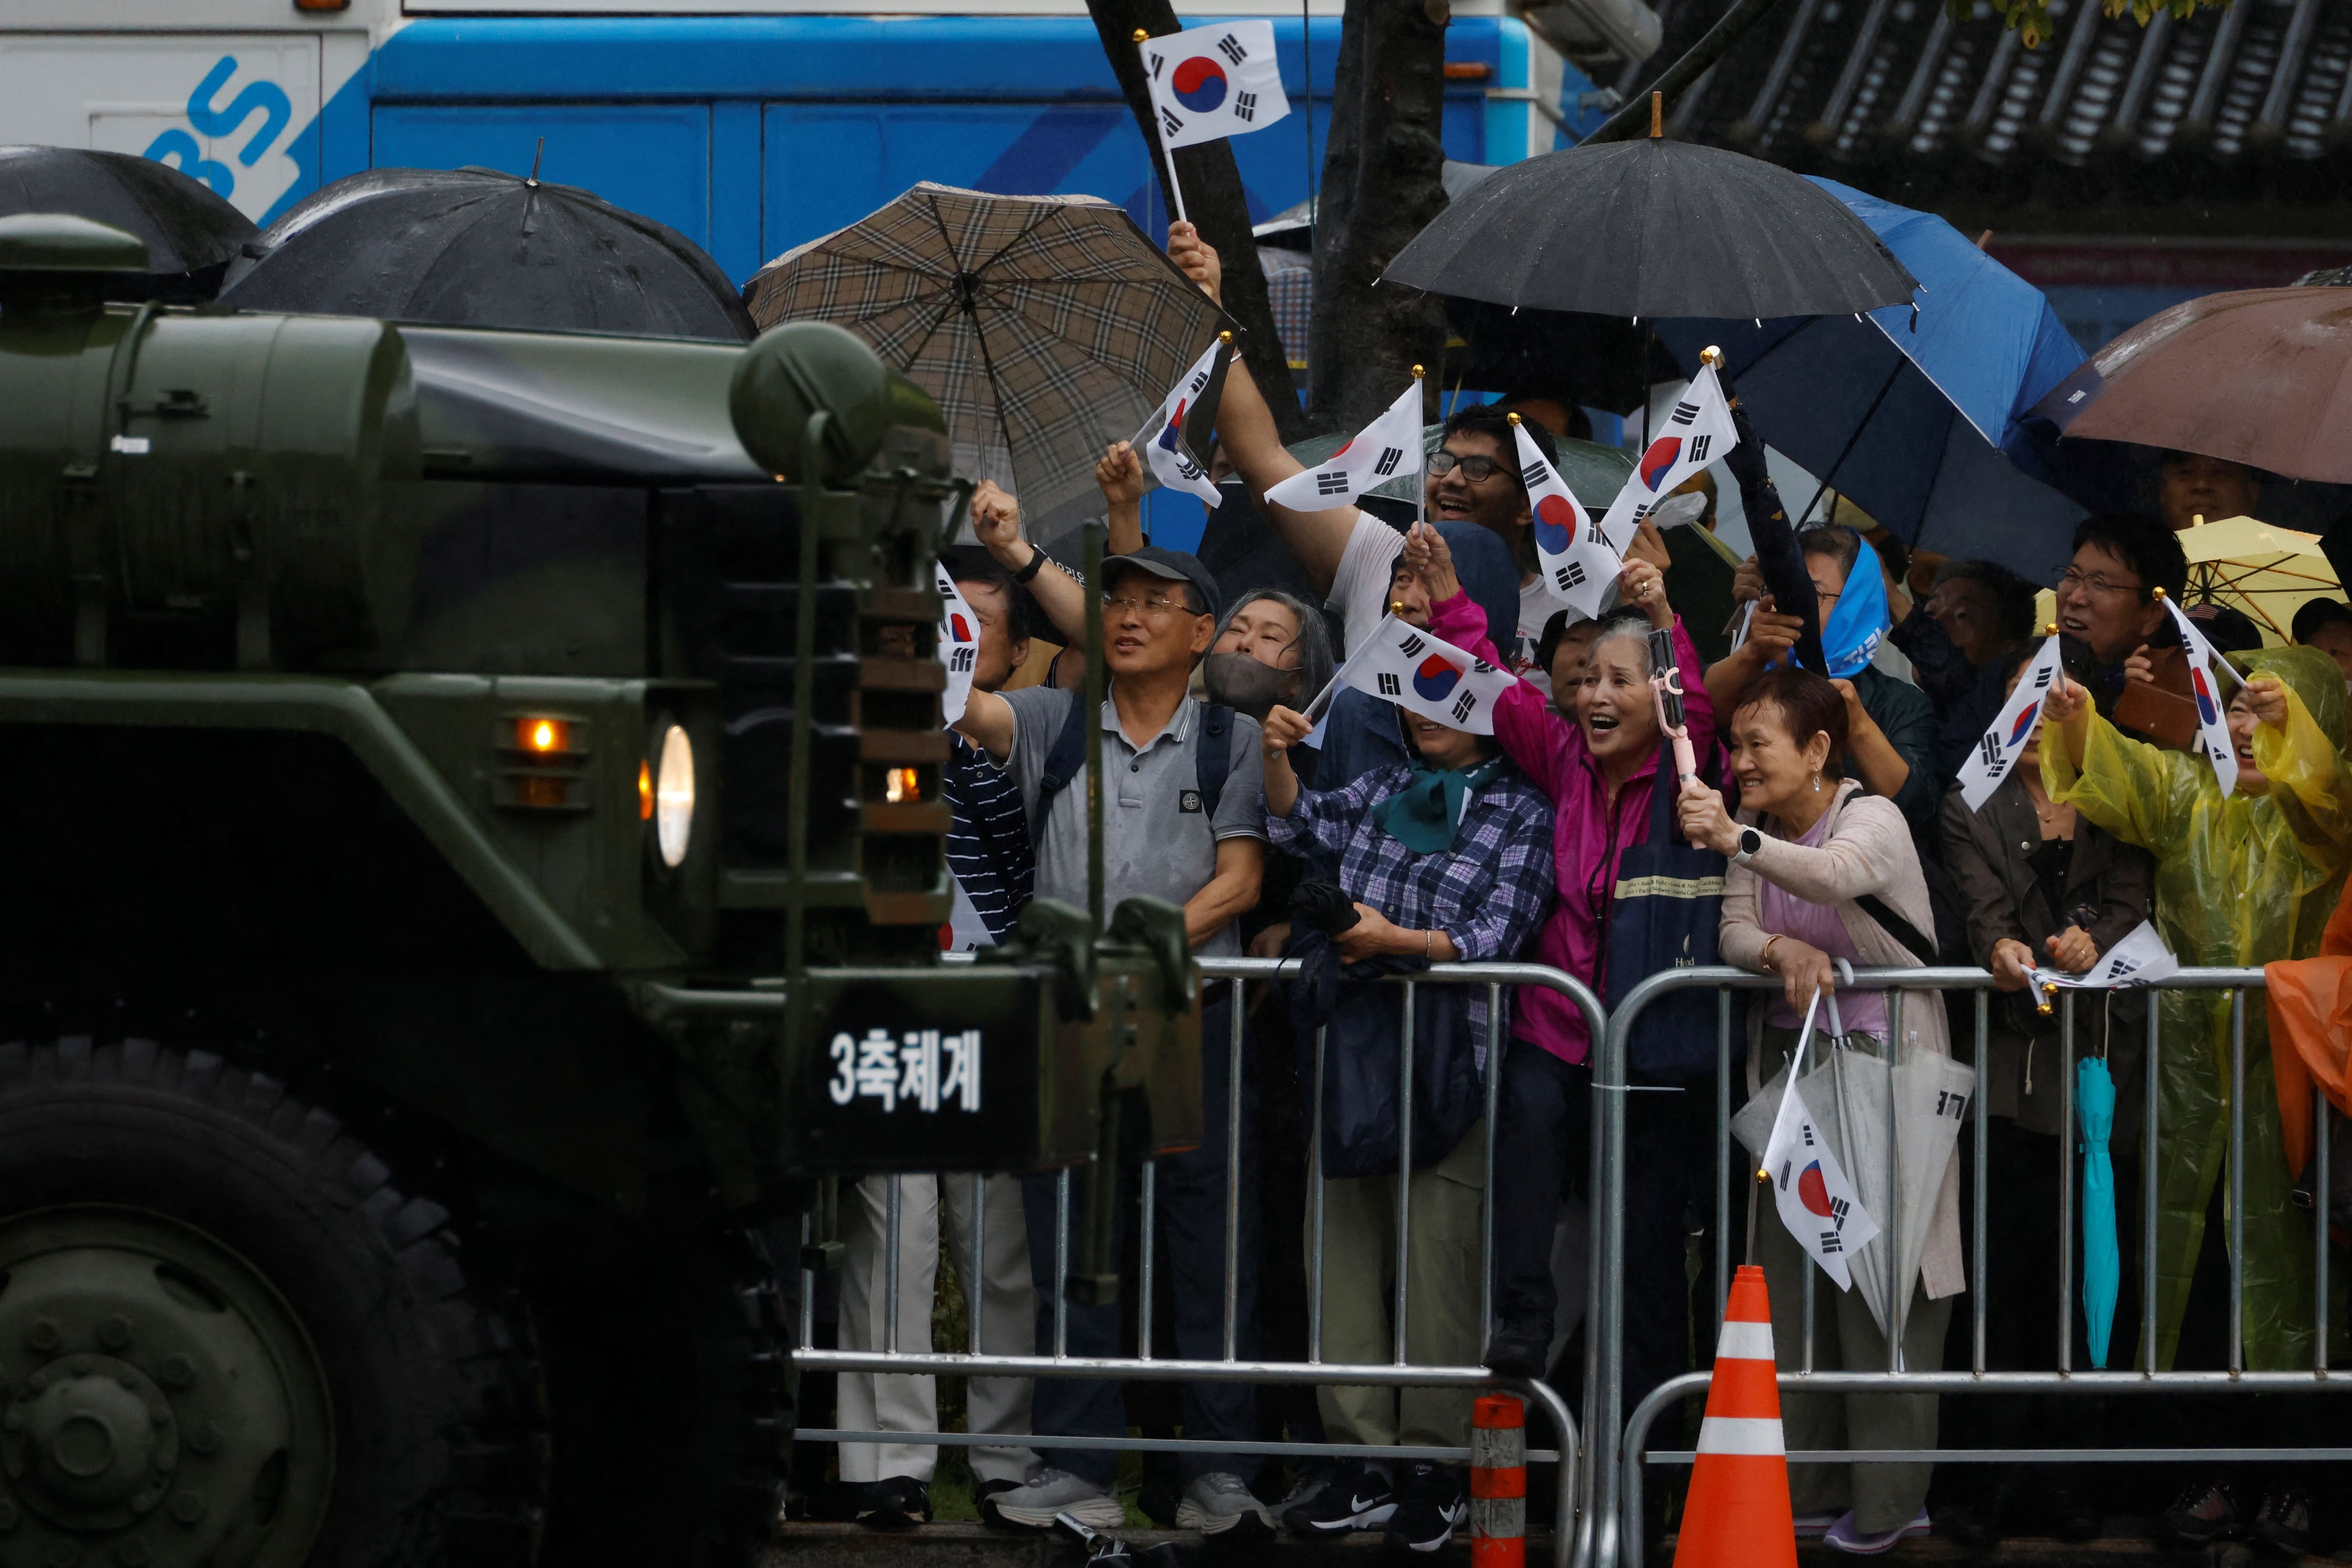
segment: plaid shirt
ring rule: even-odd
[[[1378,909],[1394,924],[1408,929],[1444,929],[1465,961],[1512,960],[1538,928],[1554,893],[1552,806],[1516,767],[1506,765],[1467,801],[1451,849],[1420,855],[1379,828],[1371,809],[1407,784],[1413,775],[1406,764],[1392,764],[1366,773],[1339,789],[1301,792],[1289,816],[1266,819],[1273,844],[1302,855],[1312,847],[1339,859],[1341,886],[1350,898]],[[1470,987],[1470,1021],[1483,1069],[1486,988]]]

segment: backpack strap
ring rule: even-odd
[[[1066,720],[1047,755],[1038,780],[1036,800],[1029,822],[1032,842],[1042,844],[1045,825],[1055,800],[1083,768],[1087,726],[1083,694],[1074,694]]]
[[[1228,705],[1212,704],[1203,706],[1202,736],[1196,749],[1196,781],[1202,803],[1203,815],[1213,836],[1215,817],[1231,766],[1230,735],[1233,727],[1234,709]]]

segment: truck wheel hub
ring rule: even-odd
[[[0,1419],[0,1461],[32,1509],[56,1522],[79,1528],[119,1528],[161,1501],[179,1458],[175,1415],[159,1385],[137,1366],[110,1356],[84,1354],[51,1361],[16,1387]]]
[[[332,1438],[323,1374],[306,1335],[257,1270],[206,1237],[163,1217],[124,1208],[42,1210],[0,1225],[0,1556],[10,1562],[115,1561],[127,1568],[261,1565],[299,1560],[324,1505],[324,1488],[296,1478],[331,1475],[331,1464],[299,1463],[300,1433]]]

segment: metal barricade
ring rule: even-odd
[[[2310,1372],[2247,1372],[2242,1354],[2244,1247],[2242,1227],[2230,1226],[2229,1370],[2171,1373],[2157,1369],[2157,1182],[2142,1179],[2141,1353],[2134,1371],[2075,1371],[2072,1365],[2074,1161],[2079,1151],[2074,1121],[2074,997],[2061,995],[2062,1196],[2069,1218],[2062,1227],[2054,1370],[2000,1373],[1986,1369],[1988,1127],[1981,1097],[1988,1062],[1991,976],[1979,969],[1914,968],[1854,971],[1853,987],[1890,992],[1887,1051],[1893,1064],[1906,992],[1972,991],[1979,1106],[1974,1116],[1973,1236],[1968,1272],[1972,1354],[1968,1372],[1899,1371],[1902,1290],[1894,1296],[1887,1372],[1811,1371],[1815,1268],[1804,1270],[1806,1343],[1801,1369],[1779,1374],[1781,1392],[1920,1394],[2149,1394],[2344,1391],[2352,1382],[2328,1367],[2327,1103],[2315,1094],[2316,1314],[2315,1365]],[[1734,1050],[1732,993],[1780,989],[1780,978],[1726,967],[1662,972],[1638,985],[1618,1007],[1595,1067],[1595,1171],[1606,1170],[1605,1192],[1596,1184],[1596,1266],[1590,1305],[1597,1375],[1586,1397],[1588,1506],[1575,1547],[1576,1566],[1641,1568],[1643,1464],[1691,1464],[1694,1452],[1647,1449],[1648,1431],[1660,1414],[1706,1390],[1710,1374],[1694,1371],[1660,1385],[1623,1417],[1624,1101],[1628,1045],[1643,1009],[1666,994],[1700,988],[1718,988],[1717,1271],[1719,1292],[1729,1278],[1731,1072],[1747,1053],[1745,1040]],[[1791,1451],[1790,1462],[1907,1463],[1997,1462],[2336,1461],[2352,1459],[2352,1448],[2045,1448]],[[2147,990],[2227,990],[2231,995],[2229,1213],[2244,1214],[2246,993],[2264,987],[2263,969],[2185,969]],[[2144,1147],[2153,1152],[2159,1131],[2159,1012],[2151,997],[2146,1026]],[[1943,1006],[1933,995],[1910,1005]]]
[[[1412,1183],[1397,1181],[1396,1275],[1391,1312],[1394,1357],[1387,1364],[1339,1364],[1322,1360],[1324,1205],[1320,1139],[1315,1139],[1308,1179],[1308,1347],[1305,1362],[1237,1359],[1238,1219],[1245,985],[1296,976],[1300,966],[1287,959],[1216,958],[1197,960],[1204,979],[1232,981],[1223,1005],[1231,1008],[1222,1359],[1173,1360],[1152,1355],[1154,1164],[1145,1162],[1139,1183],[1139,1356],[1077,1357],[1066,1354],[1067,1304],[1064,1290],[1055,1293],[1052,1354],[1019,1355],[900,1352],[898,1313],[899,1176],[889,1177],[885,1240],[886,1343],[881,1351],[825,1350],[814,1345],[814,1274],[803,1271],[800,1333],[793,1359],[801,1370],[973,1376],[1089,1378],[1508,1390],[1546,1412],[1559,1437],[1556,1449],[1528,1451],[1528,1461],[1559,1466],[1553,1563],[1566,1568],[1576,1532],[1577,1501],[1592,1470],[1580,1446],[1578,1423],[1559,1395],[1544,1383],[1496,1376],[1479,1365],[1415,1366],[1408,1360],[1407,1269]],[[1554,967],[1519,963],[1448,963],[1390,980],[1406,991],[1400,1057],[1400,1150],[1412,1149],[1414,990],[1422,985],[1484,985],[1486,988],[1486,1157],[1482,1227],[1481,1343],[1493,1332],[1494,1135],[1506,1034],[1501,1029],[1503,988],[1535,987],[1559,993],[1582,1010],[1596,1041],[1607,1034],[1606,1011],[1585,986]],[[1207,1439],[910,1433],[826,1428],[802,1430],[802,1440],[953,1447],[999,1446],[1428,1459],[1466,1464],[1470,1448],[1222,1441]],[[1056,1282],[1068,1279],[1070,1172],[1056,1180]],[[969,1256],[982,1257],[983,1177],[973,1176]],[[981,1343],[981,1293],[967,1283],[969,1346]],[[1312,1102],[1319,1126],[1327,1040],[1318,1036]]]

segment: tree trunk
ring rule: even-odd
[[[1430,396],[1437,386],[1446,327],[1442,298],[1375,282],[1387,265],[1444,208],[1442,127],[1445,0],[1347,0],[1329,134],[1318,205],[1307,419],[1316,430],[1356,429],[1394,401],[1417,362],[1428,367]]]
[[[1187,214],[1222,260],[1223,306],[1238,328],[1237,345],[1273,413],[1285,442],[1294,442],[1308,432],[1294,393],[1287,358],[1276,329],[1268,289],[1259,266],[1243,186],[1230,144],[1222,140],[1180,149],[1174,156]],[[1138,27],[1155,37],[1181,29],[1169,0],[1087,0],[1103,47],[1165,186],[1170,172],[1155,129],[1155,115],[1134,34]]]

